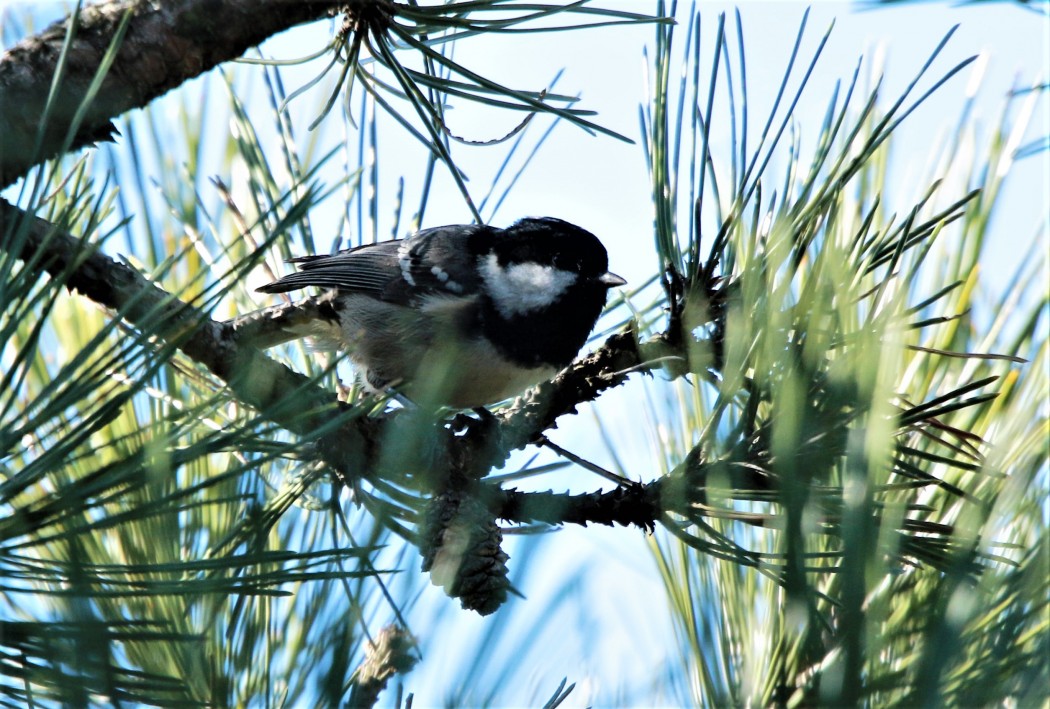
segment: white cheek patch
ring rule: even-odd
[[[495,254],[490,254],[481,265],[481,271],[488,293],[502,316],[509,318],[525,314],[548,306],[559,299],[566,289],[576,281],[577,277],[574,273],[534,263],[515,264],[505,268],[500,266],[498,258]]]

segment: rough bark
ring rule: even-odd
[[[269,37],[301,23],[323,18],[345,4],[331,0],[111,0],[84,7],[78,14],[18,43],[0,57],[0,188],[11,184],[35,165],[54,156],[113,138],[115,131],[113,119],[134,108],[142,107],[184,82],[240,55]],[[104,60],[111,45],[118,48],[108,71]],[[92,100],[86,102],[94,80],[103,77]],[[49,98],[57,74],[61,76],[49,105]]]

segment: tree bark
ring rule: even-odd
[[[8,186],[44,160],[114,137],[113,119],[132,109],[142,107],[184,82],[242,54],[251,47],[288,28],[335,13],[346,1],[328,0],[109,0],[87,7],[36,35],[25,39],[0,56],[0,188]],[[88,100],[97,77],[102,79],[93,97]],[[111,62],[106,60],[110,47],[117,47]]]

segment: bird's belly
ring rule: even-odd
[[[454,408],[472,408],[501,401],[517,395],[535,384],[548,380],[557,373],[557,368],[548,365],[526,368],[509,361],[487,342],[475,341],[461,344],[450,351],[438,348],[432,350],[414,377],[400,388],[409,399],[421,404],[429,401]]]
[[[471,320],[472,302],[461,299],[436,300],[422,313],[393,304],[354,300],[365,296],[340,296],[345,299],[341,314],[341,344],[371,387],[381,389],[391,386],[417,404],[427,407],[473,408],[507,399],[538,383],[550,378],[559,370],[550,365],[524,367],[512,363],[485,339],[467,339],[460,323]]]

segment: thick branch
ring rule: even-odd
[[[302,332],[307,330],[311,322],[321,319],[334,320],[336,316],[332,304],[336,291],[329,291],[322,295],[308,298],[292,303],[283,303],[240,316],[228,321],[224,325],[234,330],[240,343],[264,350],[297,338],[296,331]]]
[[[0,56],[0,187],[7,186],[26,173],[30,167],[66,151],[110,139],[115,130],[111,120],[131,109],[143,106],[182,83],[232,59],[271,36],[299,24],[324,17],[343,3],[332,0],[152,0],[112,0],[83,8],[76,18],[75,36],[65,57],[63,81],[53,100],[45,129],[40,129],[53,79],[60,68],[61,53],[71,20],[56,23],[38,35],[27,38]],[[76,115],[126,14],[129,21],[113,65],[72,136],[68,136]],[[43,142],[37,147],[38,133]]]

